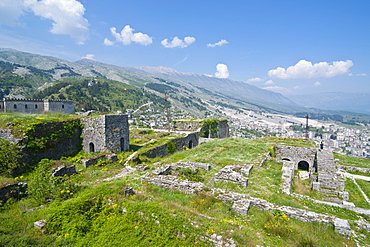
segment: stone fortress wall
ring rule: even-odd
[[[176,131],[182,131],[197,132],[202,133],[202,128],[204,124],[204,119],[180,119],[173,121],[173,129]],[[220,119],[216,121],[218,121],[217,132],[212,138],[225,138],[229,137],[229,130],[228,121],[225,119]]]
[[[57,112],[68,114],[75,114],[74,107],[74,101],[70,100],[37,99],[4,99],[0,101],[0,112],[9,112],[7,113],[17,112],[35,114],[46,112],[59,113]]]

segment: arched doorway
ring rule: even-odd
[[[121,138],[120,141],[120,148],[121,152],[125,151],[125,149],[124,138]]]
[[[188,148],[191,149],[193,148],[193,142],[191,139],[188,144]]]
[[[95,148],[94,143],[90,142],[92,143],[89,143],[89,152],[92,153],[90,152],[95,152]]]
[[[309,163],[305,161],[300,161],[298,164],[298,170],[304,170],[309,171]]]

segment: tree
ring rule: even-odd
[[[2,139],[0,139],[0,174],[11,171],[12,170],[17,167],[18,163],[18,158],[20,157],[19,153],[19,149],[20,149],[18,145],[6,140]]]
[[[218,120],[216,119],[207,119],[206,121],[205,119],[202,129],[202,137],[212,138],[216,136],[218,131],[217,125],[218,127]]]

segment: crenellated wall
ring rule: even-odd
[[[46,112],[44,111],[55,113],[75,114],[74,107],[74,101],[68,100],[39,99],[3,99],[0,103],[0,112],[6,112],[8,113],[17,112],[35,114]]]

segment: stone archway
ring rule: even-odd
[[[120,148],[121,152],[125,151],[125,140],[126,139],[122,138],[120,140]]]
[[[94,143],[90,142],[92,143],[89,143],[89,152],[92,153],[90,152],[95,152],[95,147]]]
[[[191,149],[193,148],[193,142],[191,139],[188,144],[188,148]]]
[[[302,170],[309,171],[309,163],[306,161],[303,160],[299,162],[298,165],[298,170]]]

